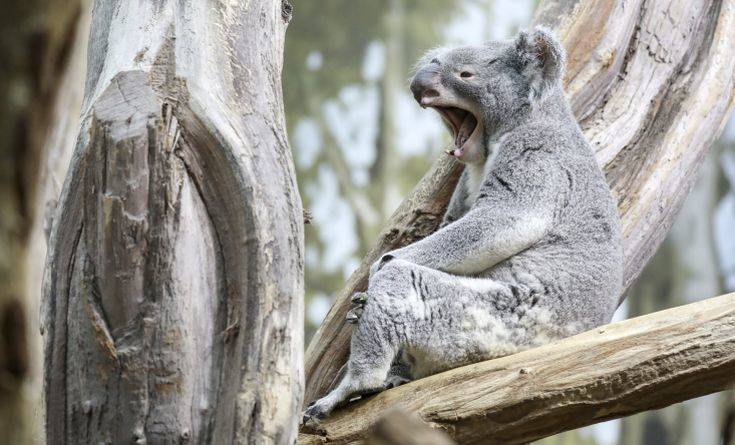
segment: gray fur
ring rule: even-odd
[[[384,255],[372,268],[366,298],[359,298],[347,370],[337,388],[307,409],[305,418],[317,421],[357,394],[382,390],[387,383],[400,381],[390,367],[410,366],[409,378],[418,378],[462,365],[505,355],[594,328],[611,320],[622,286],[622,248],[617,210],[598,164],[567,104],[561,87],[564,59],[562,47],[543,27],[522,33],[515,40],[492,42],[482,46],[434,50],[422,59],[415,80],[422,75],[439,96],[427,98],[425,84],[413,91],[419,101],[426,106],[451,105],[473,112],[482,131],[469,140],[459,161],[467,164],[439,231],[419,241]]]

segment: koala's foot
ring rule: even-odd
[[[389,389],[397,387],[410,382],[410,380],[402,376],[396,375],[389,375],[384,383],[384,388]]]
[[[364,311],[363,306],[353,307],[350,311],[349,310],[346,316],[346,321],[351,324],[355,324],[358,322]]]
[[[365,381],[351,380],[348,376],[337,388],[324,397],[315,401],[308,405],[304,412],[302,420],[302,424],[310,427],[316,427],[336,408],[345,405],[351,401],[369,395],[375,394],[384,390],[384,386],[367,386]]]
[[[325,419],[329,412],[327,408],[324,403],[319,403],[324,401],[321,399],[316,401],[315,401],[308,405],[304,412],[302,422],[303,425],[311,426],[315,426],[320,425],[321,421]]]

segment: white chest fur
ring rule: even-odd
[[[478,196],[481,187],[488,173],[491,169],[497,156],[503,138],[502,137],[496,142],[490,143],[488,149],[488,157],[484,163],[468,164],[466,167],[468,173],[466,181],[466,187],[468,194],[465,203],[467,208],[471,208]]]

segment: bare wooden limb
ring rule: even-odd
[[[256,0],[245,3],[181,1],[98,1],[93,8],[83,119],[51,234],[44,284],[45,372],[48,443],[294,443],[302,388],[303,215],[284,127],[280,80],[284,34],[292,6],[283,0]]]
[[[663,239],[692,183],[704,155],[721,130],[732,108],[735,91],[735,35],[730,31],[735,25],[735,0],[689,0],[615,2],[600,0],[578,0],[574,2],[547,0],[540,5],[536,21],[552,26],[564,43],[569,55],[566,86],[574,110],[586,135],[594,147],[618,202],[623,225],[626,286],[630,285]],[[442,157],[397,210],[358,270],[351,276],[308,348],[306,364],[307,389],[305,399],[309,401],[325,394],[347,357],[351,330],[344,322],[351,293],[364,289],[370,264],[383,252],[402,246],[435,230],[460,170],[459,166]]]
[[[302,435],[298,443],[313,443],[315,437],[329,444],[361,443],[389,406],[415,413],[425,421],[448,432],[460,444],[508,444],[525,443],[563,431],[664,406],[725,389],[735,381],[735,294],[730,294],[609,325],[545,346],[498,359],[456,369],[407,384],[353,404],[332,414],[320,427],[320,431]]]

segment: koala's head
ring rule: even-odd
[[[531,32],[521,32],[515,40],[489,42],[484,45],[432,50],[420,60],[411,83],[411,92],[422,107],[431,107],[439,112],[453,136],[455,146],[446,152],[464,163],[484,162],[488,154],[488,141],[502,129],[506,130],[512,127],[553,89],[560,88],[564,65],[564,52],[561,45],[547,29],[538,27]]]

